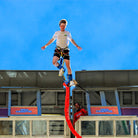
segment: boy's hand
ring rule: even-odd
[[[44,46],[40,48],[43,50],[45,50],[46,46]]]
[[[82,50],[83,49],[79,46],[77,46],[78,50]]]

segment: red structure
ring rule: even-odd
[[[75,130],[71,122],[69,114],[69,105],[70,101],[69,103],[70,99],[70,87],[65,84],[67,83],[63,83],[63,87],[64,85],[66,89],[65,104],[65,108],[64,109],[66,121],[71,131],[74,135],[75,136],[78,138],[82,138]]]

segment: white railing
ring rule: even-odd
[[[68,127],[64,116],[32,116],[34,117],[29,116],[23,117],[25,116],[13,116],[15,117],[4,118],[0,118],[0,138],[71,138],[70,132]],[[115,137],[120,138],[124,138],[129,137],[134,138],[138,137],[138,117],[134,116],[81,116],[79,120],[75,123],[75,128],[78,133],[83,137],[81,138],[89,138],[96,137],[100,138],[104,137],[115,138]]]
[[[83,137],[81,138],[88,138],[97,137],[99,138],[103,137],[116,138],[114,137],[120,138],[124,138],[128,137],[135,138],[137,137],[138,138],[138,117],[134,116],[81,116],[79,120],[75,123],[75,128],[78,133]]]
[[[63,116],[25,116],[27,117],[21,116],[13,116],[15,117],[4,118],[0,118],[0,138],[70,138],[70,132],[68,127],[66,123],[65,117]]]

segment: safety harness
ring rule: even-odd
[[[62,48],[58,46],[56,46],[56,50],[55,51],[59,54],[62,56],[60,57],[64,57],[65,55],[68,56],[69,51],[67,52],[65,52],[65,50],[69,50],[69,48],[68,47]]]

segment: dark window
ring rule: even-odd
[[[138,92],[135,92],[135,104],[138,104]]]
[[[132,92],[123,92],[123,104],[126,105],[131,105],[132,103]]]

